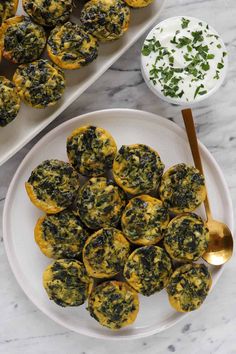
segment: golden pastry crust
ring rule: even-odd
[[[182,164],[177,164],[168,169],[164,174],[162,178],[159,190],[161,199],[171,212],[175,213],[179,213],[190,212],[194,210],[205,200],[206,194],[206,190],[204,176],[193,166],[187,165],[184,163],[180,163]]]
[[[167,288],[167,292],[169,297],[169,301],[171,305],[176,311],[181,312],[186,312],[193,311],[197,309],[201,306],[205,299],[208,294],[212,284],[212,280],[211,275],[207,267],[203,264],[188,264],[180,267],[175,270],[170,279]]]
[[[86,30],[91,33],[101,41],[108,41],[117,39],[121,37],[125,32],[128,28],[130,19],[130,10],[123,0],[89,0],[84,6],[81,13],[81,21]]]
[[[72,210],[65,210],[53,215],[46,215],[38,219],[34,230],[35,240],[43,254],[48,257],[56,259],[65,258],[69,258],[76,259],[81,256],[84,245],[89,235],[89,234],[85,227],[80,220],[78,216],[74,214]]]
[[[138,245],[150,245],[155,244],[161,240],[163,236],[163,232],[167,226],[169,222],[169,214],[167,209],[166,209],[161,201],[148,195],[140,195],[140,196],[132,198],[126,206],[121,219],[122,229],[125,235],[129,240],[131,242]]]
[[[206,251],[208,246],[209,238],[209,232],[206,225],[199,215],[192,213],[188,213],[179,215],[172,219],[169,224],[165,231],[164,238],[164,245],[166,250],[171,257],[173,259],[177,261],[195,261],[199,259]]]
[[[159,185],[164,168],[164,164],[162,162],[158,153],[154,150],[148,146],[143,144],[134,144],[132,145],[123,145],[118,152],[114,160],[113,165],[113,172],[114,178],[117,184],[126,192],[134,195],[138,194],[147,193],[157,189]]]
[[[39,58],[42,53],[44,48],[46,44],[46,35],[44,29],[40,26],[32,22],[28,17],[24,16],[15,16],[5,21],[2,26],[3,30],[4,42],[3,54],[4,58],[13,63],[18,64],[26,63],[31,62]]]
[[[142,8],[147,6],[151,4],[154,0],[124,0],[127,5],[134,8]]]
[[[167,285],[172,272],[172,266],[171,261],[169,257],[165,251],[161,247],[150,245],[152,246],[147,246],[141,247],[132,252],[125,264],[124,271],[124,276],[128,283],[138,292],[146,296],[149,296],[153,294],[162,290]]]
[[[121,231],[114,228],[103,228],[92,235],[88,238],[85,244],[83,251],[83,261],[86,269],[89,275],[96,278],[110,278],[122,271],[125,263],[125,261],[128,257],[130,248],[129,243],[121,232]]]
[[[0,2],[0,26],[1,26],[3,22],[9,18],[14,16],[17,10],[18,4],[18,0],[5,0]]]
[[[77,69],[90,63],[97,58],[98,52],[98,44],[97,39],[90,34],[85,31],[80,25],[68,22],[63,25],[58,26],[52,30],[48,39],[47,50],[49,56],[52,61],[60,67],[64,69]]]
[[[91,292],[93,287],[93,279],[88,276],[84,267],[82,263],[78,261],[74,260],[65,259],[61,259],[55,261],[46,268],[43,274],[43,284],[46,291],[50,300],[52,300],[58,305],[63,307],[70,306],[79,306],[83,304],[86,300]]]
[[[50,106],[55,105],[62,96],[64,92],[65,88],[65,80],[63,71],[53,63],[52,63],[45,59],[40,59],[28,64],[23,64],[18,67],[13,77],[13,81],[22,100],[27,104],[35,108],[44,108]]]
[[[86,176],[98,176],[103,175],[106,171],[112,167],[112,164],[117,151],[117,147],[114,139],[109,132],[102,128],[97,127],[93,126],[82,126],[82,127],[75,129],[67,139],[67,152],[68,158],[70,162],[79,173]]]
[[[137,316],[139,309],[139,301],[137,293],[130,287],[129,287],[127,283],[118,281],[107,281],[97,286],[93,291],[89,297],[88,302],[88,310],[91,316],[103,326],[107,327],[113,330],[119,329],[126,326],[131,325],[135,320]]]
[[[38,208],[49,214],[57,213],[69,207],[73,202],[79,187],[79,178],[77,173],[70,164],[62,161],[51,159],[53,160],[45,160],[32,171],[28,181],[25,184],[26,190],[31,201]]]
[[[123,191],[111,181],[104,177],[92,177],[83,185],[78,194],[78,197],[75,202],[75,209],[78,213],[83,223],[88,227],[95,230],[104,227],[116,227],[120,220],[122,212],[126,204],[126,197]]]
[[[2,76],[0,76],[0,127],[4,127],[15,119],[19,111],[20,107],[20,98],[18,94],[15,86],[11,81],[6,78]]]
[[[72,11],[72,7],[73,5],[72,0],[22,0],[23,7],[26,13],[31,17],[33,21],[41,25],[49,27],[53,27],[59,24],[66,22],[69,18]]]

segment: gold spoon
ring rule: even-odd
[[[203,254],[203,259],[207,261],[210,264],[218,266],[223,264],[228,261],[231,257],[233,252],[233,239],[232,234],[230,230],[227,225],[219,221],[213,219],[212,216],[208,196],[206,191],[206,198],[204,202],[207,220],[206,223],[209,230],[210,236],[208,248],[204,255]],[[196,167],[204,176],[201,160],[193,118],[191,109],[182,109],[182,114],[193,158]]]

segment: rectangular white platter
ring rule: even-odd
[[[145,8],[131,10],[131,22],[128,30],[122,38],[116,41],[106,43],[99,46],[99,54],[97,60],[82,69],[66,71],[66,89],[62,99],[55,106],[45,109],[35,109],[22,104],[20,111],[16,119],[6,127],[0,129],[0,166],[11,157],[51,122],[73,102],[107,70],[142,34],[157,21],[161,10],[164,4],[165,0],[155,0],[152,4]],[[0,74],[12,79],[13,73],[17,66],[10,65],[3,60],[0,64]],[[20,3],[17,14],[22,14],[23,11]],[[78,22],[76,14],[70,20]]]

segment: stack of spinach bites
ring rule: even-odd
[[[102,325],[111,329],[118,329],[131,324],[135,321],[139,310],[139,293],[146,297],[166,289],[170,303],[175,310],[184,312],[196,310],[204,301],[211,287],[211,276],[207,267],[202,263],[196,263],[208,248],[209,232],[202,218],[193,212],[204,200],[206,194],[204,178],[195,167],[182,163],[172,166],[164,172],[165,167],[158,152],[145,144],[122,145],[118,151],[115,140],[109,132],[102,128],[88,125],[77,128],[67,138],[66,149],[69,162],[53,159],[44,161],[33,170],[26,184],[26,190],[32,203],[45,213],[37,222],[35,228],[35,240],[44,255],[55,260],[45,270],[43,276],[43,284],[50,299],[60,306],[80,306],[88,300],[87,309],[92,317]]]
[[[149,5],[153,0],[132,1],[114,0],[89,0],[82,7],[76,23],[70,21],[70,16],[74,15],[74,8],[79,4],[71,0],[21,0],[25,14],[17,17],[18,0],[5,0],[0,2],[0,66],[2,57],[16,67],[12,78],[0,77],[0,127],[4,127],[16,119],[20,108],[20,101],[33,108],[40,109],[55,105],[63,96],[66,86],[65,74],[63,70],[76,70],[93,62],[98,56],[99,43],[117,40],[123,36],[128,29],[130,21],[130,7],[143,7]]]

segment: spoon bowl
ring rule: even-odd
[[[209,219],[206,224],[209,230],[210,235],[209,240],[209,244],[206,252],[203,256],[203,259],[210,264],[218,266],[223,264],[232,257],[233,249],[233,240],[231,232],[227,225],[219,221]]]

